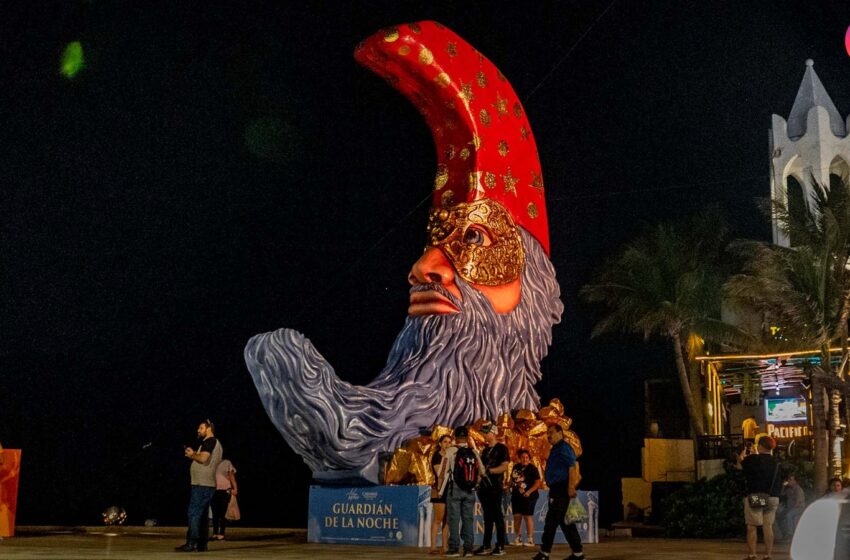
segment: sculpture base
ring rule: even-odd
[[[15,536],[15,524],[21,457],[21,449],[5,449],[0,452],[0,482],[0,538]]]
[[[308,542],[335,544],[357,544],[387,546],[410,546],[429,547],[432,510],[429,486],[395,486],[345,487],[311,486],[310,490],[308,524]],[[578,526],[583,543],[598,543],[598,491],[578,491],[578,498],[588,513],[588,520]],[[543,524],[548,507],[548,491],[541,490],[534,515],[535,529],[534,542],[539,544],[542,538]],[[504,506],[508,543],[515,539],[513,514],[507,492]],[[483,518],[480,504],[476,503],[474,521],[476,547],[481,544],[483,533]],[[556,534],[555,543],[565,543],[564,535],[559,530]]]

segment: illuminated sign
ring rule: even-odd
[[[765,399],[766,421],[769,423],[773,422],[777,423],[790,422],[807,423],[808,419],[806,400],[800,397],[792,398],[769,398]]]
[[[807,425],[785,425],[777,426],[771,423],[767,423],[767,432],[769,436],[779,439],[791,439],[810,435],[810,431]]]

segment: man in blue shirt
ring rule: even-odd
[[[564,520],[570,501],[569,490],[570,469],[576,462],[575,451],[564,440],[563,428],[558,423],[548,427],[547,438],[552,447],[546,463],[544,478],[549,488],[549,500],[547,513],[545,519],[541,548],[533,560],[548,560],[552,547],[556,530],[560,526],[573,553],[565,560],[580,560],[584,558],[581,540],[577,529],[574,523],[567,524]]]

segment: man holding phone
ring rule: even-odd
[[[190,472],[191,484],[190,499],[188,509],[188,525],[187,536],[185,544],[174,549],[179,552],[198,552],[207,550],[209,528],[208,509],[216,488],[215,472],[223,456],[223,449],[219,441],[215,438],[213,423],[208,419],[200,423],[197,433],[198,437],[202,442],[196,451],[188,446],[184,448],[184,456],[191,460]]]

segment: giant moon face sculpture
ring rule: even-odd
[[[303,334],[286,328],[252,337],[245,349],[245,359],[268,415],[291,447],[302,456],[318,480],[360,479],[378,483],[378,457],[435,425],[456,426],[521,408],[537,410],[540,402],[533,385],[541,379],[540,362],[549,350],[552,326],[559,321],[563,308],[551,263],[543,182],[534,138],[523,108],[511,85],[492,63],[452,31],[436,22],[426,21],[386,29],[365,40],[355,51],[356,60],[382,77],[417,106],[431,129],[439,156],[425,252],[415,261],[407,278],[411,286],[408,315],[382,371],[366,387],[345,383]]]

